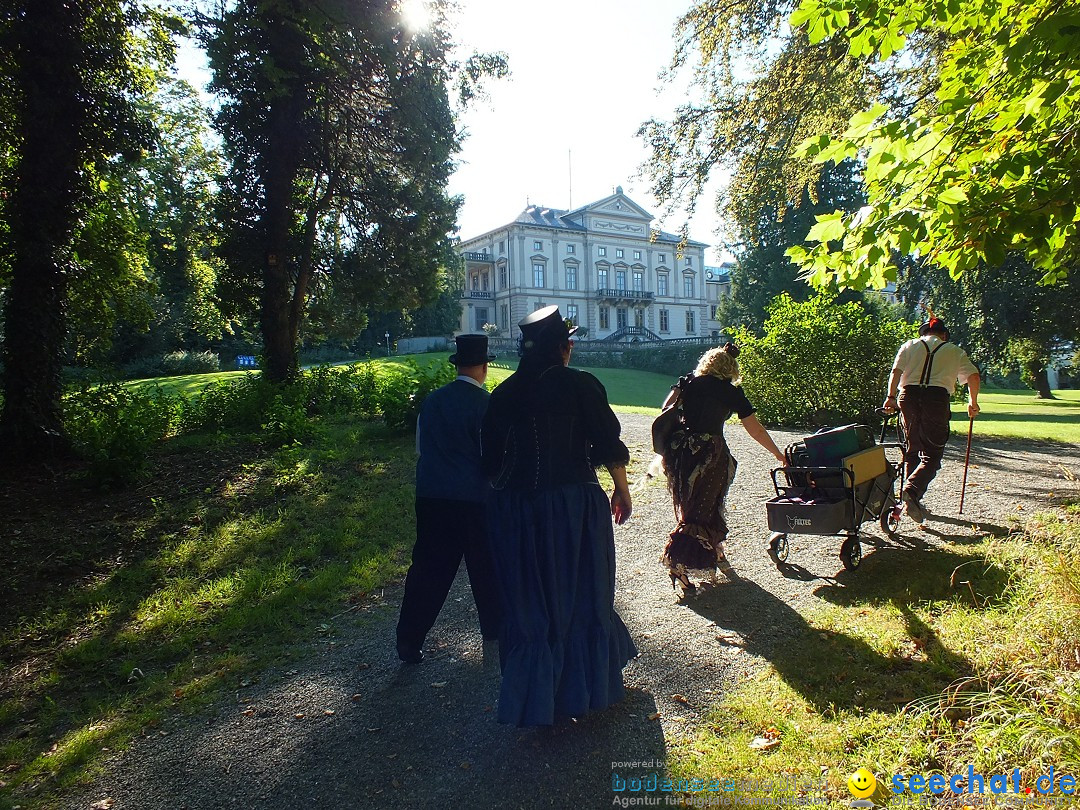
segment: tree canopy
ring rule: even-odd
[[[1063,280],[1079,258],[1077,236],[1080,151],[1076,148],[1080,119],[1080,1],[1067,0],[803,0],[790,21],[804,30],[811,43],[845,43],[849,58],[878,61],[902,58],[913,35],[937,37],[944,45],[937,59],[936,91],[909,110],[897,110],[879,102],[852,117],[843,134],[823,132],[803,142],[798,153],[820,162],[859,156],[864,162],[868,204],[856,214],[837,212],[821,217],[809,235],[818,244],[809,249],[795,247],[789,252],[817,282],[832,277],[843,285],[864,286],[895,278],[894,255],[916,254],[958,275],[981,266],[1000,267],[1010,252],[1018,253],[1041,271],[1042,284]]]

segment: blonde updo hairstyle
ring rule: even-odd
[[[729,344],[723,347],[711,349],[704,353],[699,360],[694,373],[699,376],[707,374],[723,379],[728,379],[734,384],[738,384],[741,378],[740,368],[736,358],[738,351],[730,352]]]

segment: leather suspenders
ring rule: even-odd
[[[932,371],[933,358],[937,351],[945,345],[945,342],[942,342],[931,351],[928,345],[925,341],[920,341],[927,353],[923,368],[917,384],[921,387],[928,387]]]

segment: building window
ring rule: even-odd
[[[692,261],[692,257],[686,257],[685,262],[685,266],[690,267],[694,266],[693,265]]]
[[[686,312],[686,331],[689,335],[695,331],[695,314],[693,310],[688,309]]]
[[[567,307],[567,318],[574,326],[578,325],[578,308],[576,304],[569,304]]]
[[[500,289],[506,290],[508,286],[508,271],[506,266],[502,266],[499,271]]]
[[[598,268],[597,272],[598,284],[598,289],[608,289],[608,270],[605,268]]]
[[[479,307],[474,310],[475,314],[475,331],[481,332],[483,325],[489,321],[488,308],[484,307]]]
[[[567,254],[574,254],[576,251],[576,246],[573,244],[567,244],[566,249]]]
[[[609,323],[609,307],[605,306],[600,306],[598,310],[599,320],[599,329],[606,330],[610,328]]]
[[[499,244],[499,253],[504,255],[505,251],[505,241],[500,241]]]
[[[657,278],[657,294],[660,296],[668,296],[668,276],[665,274],[660,274]]]
[[[500,324],[502,328],[506,328],[509,324],[510,319],[509,316],[509,305],[503,304],[500,308]]]
[[[719,307],[716,305],[712,305],[711,310],[710,318],[714,321],[718,319],[718,313]]]
[[[577,290],[577,267],[572,265],[567,265],[565,269],[566,287],[567,290]]]
[[[658,254],[658,259],[659,263],[665,263],[666,261],[666,254],[662,253]]]
[[[643,291],[643,273],[640,271],[633,271],[633,290],[639,292]]]
[[[694,280],[693,276],[688,275],[684,277],[684,297],[690,298],[694,297]]]
[[[659,327],[661,332],[669,332],[669,313],[667,309],[659,309]]]
[[[617,329],[624,329],[628,324],[628,313],[626,307],[616,307],[617,323]]]
[[[598,256],[605,256],[607,255],[607,251],[606,247],[598,247]]]
[[[533,246],[534,251],[539,251],[543,249],[543,246],[541,241],[534,241]]]
[[[623,258],[624,256],[624,250],[622,249],[616,249],[616,258]]]
[[[615,275],[616,289],[622,291],[626,289],[626,270],[617,269]]]
[[[633,256],[635,260],[641,260],[642,256],[642,252],[640,250],[637,250],[633,251]]]
[[[545,284],[545,265],[541,263],[534,263],[533,267],[534,275],[534,288],[544,288]]]
[[[639,308],[640,309],[635,309],[635,326],[639,328],[644,328],[644,310]]]

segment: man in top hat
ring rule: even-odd
[[[966,383],[968,387],[968,416],[973,419],[980,411],[977,400],[980,387],[980,374],[964,350],[949,341],[949,331],[940,319],[931,317],[918,328],[920,337],[908,341],[901,346],[896,356],[889,379],[887,394],[883,407],[889,413],[900,410],[908,446],[905,460],[908,474],[901,496],[908,515],[919,524],[924,523],[928,513],[921,502],[928,486],[940,468],[945,445],[949,436],[950,402],[956,383]]]
[[[466,334],[456,337],[457,352],[448,359],[457,367],[457,378],[428,395],[422,404],[417,425],[416,512],[416,539],[397,628],[397,653],[405,663],[419,663],[423,658],[423,644],[444,602],[464,556],[484,641],[498,639],[501,610],[485,522],[485,503],[490,488],[480,468],[480,431],[489,396],[484,386],[490,359],[487,335]]]

